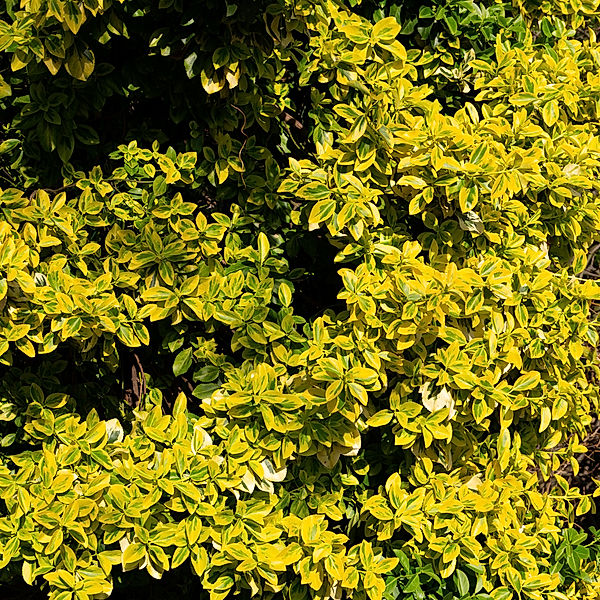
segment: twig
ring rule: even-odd
[[[294,117],[289,113],[287,111],[283,111],[282,115],[284,123],[291,125],[296,129],[300,131],[304,131],[305,127],[304,127],[303,123]]]
[[[247,124],[247,119],[245,114],[240,108],[233,104],[231,106],[235,109],[242,114],[244,120],[240,132],[245,136],[245,140],[243,141],[242,145],[238,154],[238,158],[241,164],[243,169],[245,169],[245,165],[241,156],[244,149],[248,140],[248,136],[245,132],[245,128]],[[243,170],[240,174],[241,179],[244,186],[246,189],[245,177],[244,179]]]
[[[600,243],[595,243],[597,244],[592,245],[588,252],[588,256],[587,260],[586,267],[583,272],[590,271],[591,267],[592,267],[595,255],[600,249]]]
[[[192,396],[195,388],[191,382],[186,377],[182,375],[183,376],[180,376],[181,379],[185,384],[188,390]]]
[[[137,353],[133,352],[132,354],[136,364],[132,368],[132,377],[133,391],[137,396],[137,400],[138,404],[146,393],[146,383],[144,370],[139,357]],[[134,383],[133,376],[137,382],[138,383]],[[137,371],[135,370],[137,365]]]
[[[38,188],[32,191],[29,196],[29,200],[33,200],[38,192],[42,190],[48,193],[53,194],[59,193],[68,189],[75,187],[75,184],[70,184],[57,188]]]
[[[64,185],[58,188],[40,188],[49,193],[53,193],[53,194],[62,192],[75,186],[77,184],[72,184]]]

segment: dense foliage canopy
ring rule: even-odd
[[[600,597],[600,536],[589,524],[598,492],[593,480],[575,485],[585,441],[599,406],[596,311],[600,287],[590,276],[600,223],[600,58],[598,0],[495,1],[264,0],[4,0],[0,10],[0,582],[35,584],[54,600],[100,600],[129,582],[126,571],[143,570],[156,579],[176,568],[182,582],[196,581],[211,600],[229,597],[301,600],[592,600]]]

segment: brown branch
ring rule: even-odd
[[[596,279],[600,278],[600,273],[598,269],[594,267],[594,259],[596,254],[600,248],[600,243],[596,243],[589,248],[586,266],[582,273],[582,276],[591,279]]]
[[[289,112],[283,110],[282,114],[283,120],[285,124],[293,126],[296,129],[300,131],[304,131],[305,127],[302,122],[301,122],[290,114]]]
[[[132,383],[134,396],[137,396],[136,406],[138,405],[146,393],[146,383],[144,371],[139,357],[137,353],[133,352],[132,354],[135,361],[135,365],[132,365]]]
[[[180,376],[181,379],[185,384],[190,394],[193,396],[193,394],[195,387],[184,375]]]
[[[77,185],[73,183],[74,184],[70,184],[57,188],[38,188],[32,191],[29,196],[29,200],[33,200],[36,194],[41,190],[42,190],[50,194],[56,194],[67,190],[72,188]]]
[[[123,366],[124,370],[123,376],[124,378],[124,402],[134,409],[138,407],[146,393],[147,389],[144,370],[140,358],[137,353],[132,352],[126,355],[128,356],[127,364]]]
[[[241,156],[244,149],[248,140],[248,136],[245,132],[245,128],[247,124],[247,119],[245,113],[237,106],[232,104],[231,106],[235,109],[242,114],[244,120],[240,132],[245,136],[245,140],[243,141],[242,145],[238,154],[238,158],[241,163],[243,168],[245,169],[243,160]],[[241,172],[240,175],[244,187],[246,187],[245,179],[244,178],[243,172]]]

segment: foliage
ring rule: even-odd
[[[4,138],[0,147],[0,445],[0,578],[42,586],[52,600],[107,598],[120,571],[146,570],[153,578],[188,565],[210,597],[403,599],[588,600],[599,597],[598,533],[575,530],[577,518],[595,509],[594,500],[560,474],[566,464],[576,473],[593,415],[598,409],[595,303],[600,299],[599,285],[582,277],[600,225],[598,113],[600,53],[593,29],[594,5],[433,2],[416,9],[408,3],[281,0],[278,4],[133,0],[102,2],[6,2],[0,23],[0,50],[7,66],[0,83]]]

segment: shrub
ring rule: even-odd
[[[599,228],[598,45],[591,29],[594,7],[586,5],[428,4],[419,8],[380,2],[282,1],[273,5],[209,2],[191,6],[169,1],[77,2],[6,3],[0,24],[0,49],[13,70],[1,80],[5,140],[0,147],[0,360],[1,366],[0,577],[42,586],[52,600],[106,598],[119,572],[144,569],[154,578],[187,564],[213,600],[233,595],[294,598],[591,600],[599,595],[597,531],[577,531],[577,518],[595,509],[593,497],[564,477],[567,465],[576,476],[587,433],[598,409],[595,305],[600,289],[588,276],[589,253]]]

